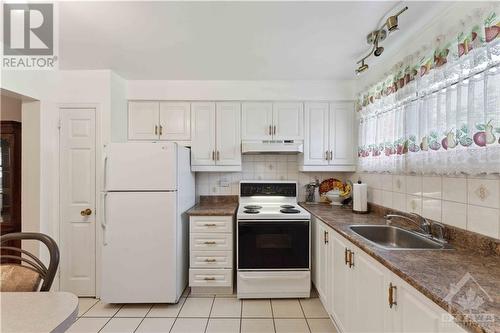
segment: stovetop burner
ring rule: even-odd
[[[250,210],[257,210],[262,209],[262,206],[256,205],[248,205],[244,206],[245,209]]]
[[[281,213],[290,214],[295,214],[300,213],[300,210],[292,208],[284,208],[286,209],[281,209],[280,211]]]
[[[244,213],[249,214],[258,214],[259,212],[258,210],[254,209],[248,209],[244,210]]]
[[[288,205],[287,204],[279,206],[284,209],[293,209],[296,207],[293,205]]]

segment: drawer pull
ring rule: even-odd
[[[214,223],[205,223],[204,226],[211,227],[215,227],[218,226]]]
[[[211,245],[217,244],[217,242],[215,241],[205,241],[204,244]]]
[[[206,261],[204,262],[216,262],[217,260],[216,259],[208,258],[204,260]]]
[[[207,281],[214,281],[217,279],[214,277],[204,277],[204,280]]]
[[[349,251],[346,247],[345,249],[345,265],[348,265],[349,263],[349,257],[350,249]]]
[[[349,268],[352,268],[354,265],[354,252],[350,251],[349,252]]]

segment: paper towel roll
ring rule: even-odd
[[[361,213],[365,213],[368,211],[367,202],[367,184],[365,183],[357,183],[353,184],[353,211],[356,212]]]

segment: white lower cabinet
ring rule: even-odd
[[[319,294],[321,301],[340,332],[418,332],[433,333],[466,332],[462,328],[452,321],[446,320],[450,316],[445,311],[366,253],[354,245],[314,216],[312,220],[313,236],[313,259],[312,263],[313,281]]]
[[[224,294],[232,293],[233,289],[233,247],[234,243],[233,232],[233,216],[190,216],[190,250],[189,285],[193,294],[217,293]]]

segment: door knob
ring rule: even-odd
[[[92,210],[88,208],[84,210],[83,210],[80,212],[81,216],[90,216],[92,214]]]

